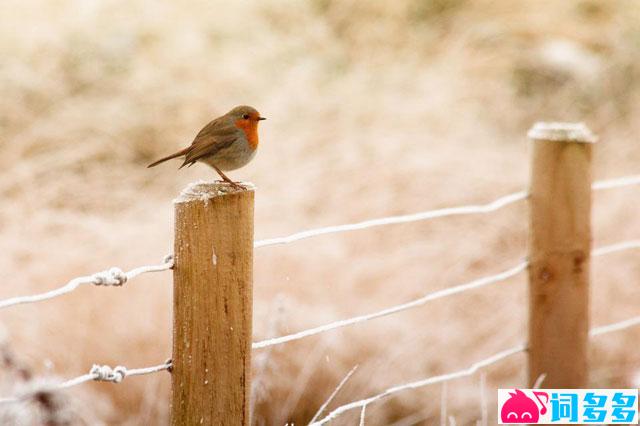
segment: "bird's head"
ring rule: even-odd
[[[259,120],[265,120],[255,108],[249,106],[243,105],[233,108],[229,113],[228,111],[227,116],[231,117],[238,128],[244,131],[248,141],[252,148],[256,150],[258,143],[258,136],[257,129]]]
[[[236,121],[242,120],[246,123],[251,122],[257,123],[259,121],[267,119],[260,116],[260,113],[254,108],[250,106],[242,105],[243,106],[238,106],[232,109],[227,115],[232,117]]]

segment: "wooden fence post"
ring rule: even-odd
[[[538,123],[527,134],[533,141],[533,153],[530,195],[529,284],[529,342],[528,375],[529,387],[533,385],[541,374],[547,374],[541,388],[585,388],[588,382],[589,279],[591,236],[591,168],[592,146],[596,138],[584,124],[558,123]]]
[[[187,187],[175,202],[175,254],[173,308],[173,345],[171,425],[248,425],[250,412],[249,404],[252,326],[253,222],[254,190],[237,191],[223,183],[198,183]]]

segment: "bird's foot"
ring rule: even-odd
[[[247,187],[246,187],[240,183],[239,182],[235,182],[231,181],[232,182],[229,182],[231,186],[238,190],[243,190],[243,191],[247,189]]]
[[[229,180],[218,180],[215,182],[221,183],[225,183],[229,185],[233,188],[237,190],[245,190],[248,188],[247,187],[238,182],[236,182]]]

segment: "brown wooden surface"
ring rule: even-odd
[[[255,193],[251,190],[220,195],[220,188],[229,189],[225,184],[199,184],[186,189],[175,203],[175,240],[173,354],[171,425],[249,425],[249,401],[252,318],[253,209]]]
[[[534,139],[532,173],[530,193],[530,255],[529,280],[530,284],[529,347],[529,383],[530,387],[542,373],[547,374],[541,388],[577,388],[586,387],[588,380],[589,279],[591,236],[590,222],[591,200],[591,171],[592,143],[584,143],[574,134],[573,140],[554,140]]]

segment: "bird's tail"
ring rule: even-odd
[[[188,151],[189,148],[186,148],[182,150],[170,155],[166,157],[164,157],[148,165],[147,168],[150,168],[155,166],[168,160],[185,155]]]

